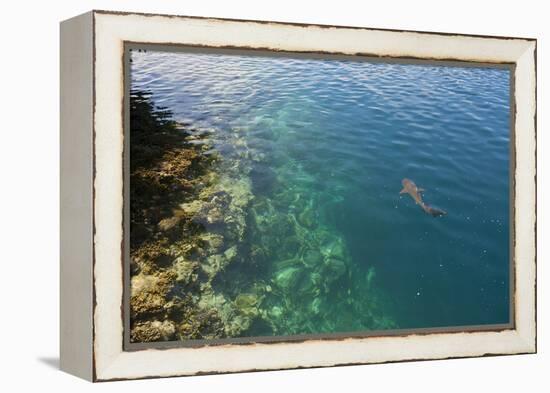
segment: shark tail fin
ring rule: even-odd
[[[447,214],[447,212],[441,209],[424,204],[422,206],[425,212],[433,216],[433,217],[437,217],[442,216]]]

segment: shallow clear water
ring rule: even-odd
[[[227,280],[220,279],[217,285],[234,296],[255,280],[273,284],[274,289],[261,304],[273,324],[254,324],[246,335],[295,334],[394,328],[412,328],[507,323],[509,318],[509,71],[504,69],[379,63],[295,58],[132,51],[132,88],[152,91],[155,104],[170,109],[177,120],[191,125],[198,132],[208,133],[213,149],[225,158],[219,168],[235,181],[249,181],[254,198],[247,207],[246,249],[268,249],[260,269],[239,271],[239,265],[227,270]],[[448,212],[446,216],[434,218],[424,213],[408,195],[400,196],[402,178],[409,178],[426,190],[423,200]],[[310,253],[320,251],[325,261],[336,246],[347,267],[335,266],[318,270]],[[298,258],[305,273],[285,290],[276,291],[278,274],[293,274],[296,265],[281,262]],[[301,287],[320,279],[316,274],[338,276],[334,281],[301,293]],[[298,223],[290,230],[289,221]]]

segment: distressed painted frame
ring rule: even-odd
[[[61,353],[61,369],[87,379],[96,381],[325,366],[526,353],[536,352],[536,39],[490,37],[329,26],[93,11],[61,23]],[[514,67],[514,142],[511,150],[515,156],[511,185],[513,198],[513,283],[514,321],[510,328],[487,331],[421,332],[399,335],[327,339],[312,338],[300,342],[240,343],[157,349],[125,350],[123,310],[124,266],[123,216],[124,196],[124,53],[127,43],[136,43],[295,52],[313,54],[334,54],[399,59],[417,59],[508,64]]]
[[[362,61],[370,63],[377,62],[412,65],[416,64],[455,67],[479,67],[505,70],[509,71],[510,95],[509,124],[510,136],[509,147],[510,151],[509,172],[513,173],[515,166],[515,131],[514,127],[515,113],[514,85],[515,77],[515,63],[486,63],[478,62],[423,59],[376,57],[369,55],[349,55],[305,52],[295,52],[280,50],[221,48],[202,46],[191,46],[180,44],[160,44],[124,42],[124,120],[124,163],[123,167],[124,209],[124,222],[123,233],[124,237],[123,256],[124,276],[123,299],[124,344],[123,349],[128,351],[152,348],[162,349],[178,347],[193,347],[237,343],[256,343],[293,342],[315,339],[331,340],[346,338],[360,338],[380,336],[403,336],[413,334],[423,334],[449,332],[498,331],[515,328],[515,306],[512,298],[509,299],[509,319],[507,323],[400,329],[394,329],[295,335],[273,336],[236,337],[204,340],[198,339],[134,343],[130,339],[130,300],[131,278],[130,267],[131,263],[130,252],[130,189],[130,170],[129,165],[131,132],[129,123],[131,84],[131,51],[144,50],[177,53],[214,53],[219,54],[287,58],[301,58],[325,60],[345,60]],[[510,252],[509,265],[509,294],[514,293],[514,273],[513,240],[515,236],[514,222],[511,221],[509,231]],[[510,187],[509,192],[510,201],[514,201],[514,187]],[[509,215],[513,214],[514,204],[510,202]],[[514,177],[510,176],[509,182],[513,183]]]

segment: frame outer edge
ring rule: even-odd
[[[128,372],[123,369],[130,364],[127,362],[132,362],[136,360],[134,355],[123,352],[116,353],[105,347],[96,347],[98,353],[96,354],[102,361],[97,376],[94,375],[93,379],[100,381],[124,379],[128,379],[190,375],[198,375],[206,373],[219,373],[253,371],[257,370],[244,369],[236,370],[232,369],[211,371],[206,370],[202,371],[168,371],[161,373],[152,372],[150,373]],[[459,353],[449,356],[433,356],[408,358],[406,357],[396,361],[423,360],[460,357],[483,356],[528,353],[532,353],[536,351],[536,325],[536,316],[535,309],[524,314],[521,321],[522,328],[517,330],[512,334],[507,335],[513,342],[508,343],[513,346],[509,351],[503,350],[490,351],[486,353],[474,354],[463,354]],[[534,84],[530,86],[528,104],[534,103],[535,128],[530,127],[525,129],[527,134],[524,138],[529,138],[527,153],[531,153],[531,137],[535,135],[535,152],[536,150],[536,98],[533,102],[532,92],[536,90],[536,78]],[[534,251],[533,260],[529,259],[524,262],[527,266],[523,271],[522,279],[527,280],[526,284],[531,285],[531,278],[536,285],[536,266],[534,269],[536,257],[536,248]],[[522,303],[524,307],[531,307],[536,301],[536,292],[529,289],[524,303]],[[531,57],[531,66],[533,57],[533,49],[536,54],[536,41],[534,46],[529,46],[533,43],[529,41],[524,41],[521,45],[526,45],[525,49]],[[143,351],[144,356],[150,355],[150,357],[157,358],[160,354],[156,351]],[[117,13],[94,12],[101,16],[99,19],[103,19],[103,16],[108,17],[113,17]],[[526,239],[524,247],[529,248],[532,252],[532,239]],[[389,360],[375,361],[377,360],[350,364],[383,363]],[[319,367],[313,364],[296,367],[292,366],[283,368]],[[524,235],[529,235],[536,234],[536,228],[534,232],[532,227],[528,232],[523,232]],[[533,183],[529,183],[526,191],[531,191]],[[344,365],[344,363],[336,363],[328,366]],[[118,15],[117,18],[127,17],[125,15]],[[273,368],[259,368],[262,370],[268,370]],[[536,58],[534,66],[536,73]],[[536,172],[536,162],[533,170]],[[94,192],[94,197],[97,201],[97,196]],[[536,226],[536,213],[534,223]],[[434,33],[428,33],[428,35],[434,35]],[[503,36],[501,40],[507,40]],[[527,164],[531,169],[531,163]],[[94,306],[94,311],[98,311]],[[94,285],[99,284],[95,281]],[[97,312],[94,318],[97,318]],[[515,61],[519,61],[518,57]],[[97,335],[94,339],[98,339]]]
[[[527,353],[536,353],[537,349],[537,290],[536,285],[537,281],[536,216],[537,194],[536,196],[537,182],[536,174],[537,170],[536,156],[537,146],[537,126],[536,121],[537,109],[536,40],[528,44],[525,51],[517,61],[517,66],[521,71],[517,74],[516,93],[516,101],[523,102],[522,111],[517,111],[516,122],[516,141],[517,157],[515,179],[516,177],[516,213],[514,219],[518,235],[515,240],[516,270],[516,328]]]
[[[92,273],[93,247],[93,192],[92,188],[93,174],[92,162],[93,98],[92,82],[93,78],[93,12],[89,12],[60,23],[60,338],[60,369],[66,372],[89,381],[93,380],[93,324],[92,294],[93,290]]]

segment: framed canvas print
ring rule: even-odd
[[[97,381],[527,353],[536,352],[536,40],[524,38],[495,37],[161,15],[93,11],[61,23],[61,368],[78,376]]]

